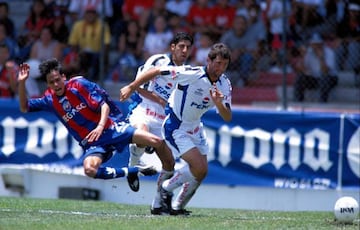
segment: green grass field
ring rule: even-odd
[[[149,212],[149,207],[136,205],[127,205],[98,201],[86,201],[58,199],[59,200],[0,197],[0,230],[6,230],[10,229],[19,230],[35,230],[47,229],[51,230],[62,229],[74,229],[78,230],[83,229],[95,229],[99,230],[108,229],[152,229],[156,230],[167,229],[175,230],[178,229],[203,229],[210,230],[214,229],[218,230],[239,229],[298,229],[360,229],[360,219],[356,219],[353,224],[340,224],[334,221],[334,217],[332,212],[290,212],[256,211],[225,209],[211,209],[189,208],[192,212],[192,216],[152,216]]]

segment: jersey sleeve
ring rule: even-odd
[[[221,83],[221,87],[220,89],[224,96],[223,104],[225,105],[228,104],[231,108],[232,94],[232,86],[230,80],[224,75],[223,75]]]
[[[89,81],[82,77],[78,77],[77,79],[73,79],[76,81],[76,87],[75,87],[78,91],[79,95],[83,100],[92,110],[97,111],[98,111],[105,100],[104,96],[102,92],[103,90],[95,83]]]
[[[177,83],[182,84],[189,84],[195,81],[199,78],[205,75],[204,67],[200,66],[193,67],[189,65],[185,65],[183,66],[164,66],[160,68],[161,75],[174,79]]]
[[[36,98],[30,99],[28,101],[28,112],[46,111],[52,111],[52,104],[53,104],[51,99],[51,95],[45,94],[44,96],[40,98]]]

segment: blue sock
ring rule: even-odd
[[[95,178],[102,179],[112,179],[126,176],[127,174],[128,169],[126,168],[122,168],[104,167],[99,167],[96,174]]]

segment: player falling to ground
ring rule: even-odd
[[[129,123],[135,127],[146,130],[160,137],[162,124],[166,116],[165,113],[165,106],[171,93],[175,87],[176,83],[173,79],[159,76],[153,79],[138,89],[136,95],[132,96],[134,102],[128,107],[132,108],[129,114]],[[182,66],[188,58],[191,52],[191,48],[193,44],[193,38],[188,33],[180,32],[175,35],[170,43],[170,53],[164,54],[156,54],[147,59],[144,65],[139,68],[138,75],[155,66]],[[129,161],[129,166],[141,165],[141,156],[144,154],[145,146],[139,146],[135,144],[129,144],[129,150],[130,154]],[[157,183],[160,184],[165,180],[169,178],[173,175],[174,164],[170,165],[162,164],[162,169],[159,175]],[[161,214],[160,194],[158,190],[151,206],[151,214]],[[159,159],[163,158],[160,154]]]
[[[185,66],[170,66],[154,67],[143,73],[134,81],[120,90],[120,100],[125,100],[142,84],[150,80],[159,74],[166,78],[172,78],[176,80],[177,84],[169,99],[167,109],[168,113],[163,125],[163,134],[167,144],[171,149],[175,158],[179,157],[188,163],[187,165],[175,171],[174,175],[170,178],[164,181],[160,187],[161,201],[163,212],[168,212],[172,215],[188,215],[189,213],[185,208],[186,204],[188,203],[207,174],[208,167],[206,157],[209,150],[201,118],[203,114],[212,108],[215,107],[220,116],[227,122],[232,119],[231,104],[231,92],[232,88],[230,82],[224,73],[230,61],[231,53],[227,46],[222,43],[218,43],[213,45],[208,55],[206,66],[197,67]],[[173,191],[180,186],[182,186],[176,198],[172,202]]]
[[[143,175],[147,176],[156,174],[156,170],[151,167],[143,168],[137,167],[119,168],[102,166],[102,164],[110,159],[113,155],[113,151],[121,152],[129,143],[135,143],[152,146],[160,153],[167,154],[171,154],[164,141],[160,138],[148,132],[135,128],[128,124],[120,121],[121,112],[105,91],[96,84],[80,76],[71,79],[67,81],[65,75],[61,73],[61,67],[59,61],[55,59],[50,59],[43,62],[39,65],[39,69],[42,76],[46,81],[48,88],[44,93],[42,97],[34,99],[28,99],[26,94],[25,83],[29,76],[30,66],[25,63],[20,65],[20,70],[18,75],[20,110],[24,112],[48,111],[54,113],[64,125],[72,136],[77,140],[84,151],[83,169],[86,175],[93,178],[106,179],[110,179],[127,176],[128,181],[130,188],[134,191],[139,191],[139,180],[138,175]]]

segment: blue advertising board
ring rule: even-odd
[[[239,108],[233,110],[233,120],[228,123],[223,122],[214,109],[210,111],[202,118],[204,123],[210,147],[210,151],[208,155],[209,171],[204,183],[220,184],[232,186],[260,186],[296,189],[334,189],[338,188],[355,189],[360,189],[360,114],[351,114],[295,111],[255,110]],[[51,113],[41,112],[24,114],[20,113],[17,100],[4,100],[0,101],[0,166],[11,164],[21,165],[38,164],[69,169],[82,165],[82,150],[78,144],[68,133],[61,123]],[[123,166],[127,164],[128,158],[128,152],[126,147],[123,153],[117,154],[108,164]],[[128,104],[119,104],[122,110],[126,112]]]

